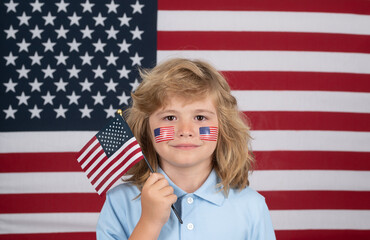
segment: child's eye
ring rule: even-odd
[[[196,120],[198,121],[202,121],[206,120],[206,117],[202,115],[198,115],[197,117],[196,115]]]
[[[176,119],[176,117],[174,116],[167,116],[163,118],[166,120],[171,121],[177,120]]]

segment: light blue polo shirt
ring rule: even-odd
[[[264,197],[248,187],[242,190],[242,191],[231,189],[228,198],[224,196],[223,192],[216,189],[216,185],[219,181],[216,172],[213,170],[205,182],[198,190],[193,193],[186,193],[174,184],[160,168],[158,172],[164,175],[174,189],[175,193],[178,197],[175,207],[178,211],[184,223],[180,224],[174,213],[172,211],[168,221],[163,227],[158,239],[183,240],[230,239],[235,240],[242,239],[247,240],[266,240],[275,239],[275,236],[269,212]],[[128,183],[124,183],[108,191],[105,203],[101,211],[97,227],[97,240],[120,239],[128,239],[140,218],[141,214],[141,198],[134,199],[141,193],[137,187]]]

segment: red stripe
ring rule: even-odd
[[[98,212],[100,211],[105,200],[105,195],[102,197],[95,193],[55,193],[51,194],[2,194],[0,198],[0,213],[50,213],[73,212]]]
[[[370,74],[333,73],[305,72],[236,72],[223,72],[229,83],[231,89],[236,90],[311,90],[334,91],[368,92],[370,92]]]
[[[82,169],[82,165],[91,157],[89,156],[92,156],[97,149],[101,148],[98,152],[98,153],[93,156],[88,165],[91,165],[91,161],[92,162],[97,158],[99,157],[101,153],[104,153],[104,151],[101,147],[100,143],[99,143],[95,145],[94,146],[94,147],[90,149],[84,157],[84,158],[79,161],[79,163],[81,166]]]
[[[282,240],[316,240],[320,239],[331,240],[352,240],[357,239],[355,240],[363,239],[361,240],[370,239],[370,230],[340,230],[334,229],[336,230],[276,230],[275,233],[277,239]]]
[[[81,171],[81,168],[78,163],[77,160],[78,153],[74,152],[65,152],[61,153],[4,153],[0,154],[0,172],[54,172],[67,171],[72,172]]]
[[[87,144],[86,142],[86,144],[79,152],[78,159],[82,153],[83,154],[86,150],[87,149],[93,144],[93,142],[97,140],[96,136],[95,136],[91,138]]]
[[[365,152],[337,152],[315,151],[258,151],[254,152],[256,160],[256,170],[358,170],[369,171],[370,169],[369,153]]]
[[[370,192],[344,191],[259,191],[259,193],[263,195],[270,210],[280,210],[309,209],[340,209],[363,210],[370,210]]]
[[[264,112],[244,112],[249,119],[252,130],[321,130],[344,131],[370,131],[370,113],[348,113],[326,112]]]
[[[67,240],[65,239],[72,240],[95,240],[96,238],[96,233],[94,232],[75,232],[71,233],[41,233],[31,234],[33,233],[27,234],[0,234],[0,240]]]
[[[336,52],[347,52],[370,53],[370,36],[366,35],[337,34],[319,33],[276,32],[224,32],[180,31],[160,31],[157,33],[158,45],[158,50],[240,50],[273,50],[296,51],[313,51]]]
[[[204,0],[200,1],[196,0],[179,1],[167,0],[158,0],[158,10],[218,10],[241,11],[245,10],[254,11],[291,11],[318,12],[341,13],[345,13],[370,14],[370,2],[367,0],[300,0],[299,1],[293,0],[282,0],[278,1],[272,0],[221,0],[217,1],[211,0]]]
[[[103,163],[108,160],[108,157],[105,155],[99,162],[87,175],[88,179],[89,178],[103,165],[101,164],[105,164]],[[87,171],[92,164],[91,162],[91,165],[86,168],[85,167],[85,172]],[[95,158],[94,162],[97,161]]]

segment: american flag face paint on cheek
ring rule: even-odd
[[[165,126],[167,127],[162,127],[154,129],[154,132],[155,142],[158,143],[166,141],[174,140],[174,126]]]
[[[218,128],[216,127],[200,127],[199,130],[200,138],[201,140],[210,141],[217,141],[218,135]]]

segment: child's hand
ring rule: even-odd
[[[168,220],[171,212],[171,205],[177,201],[177,197],[174,193],[174,189],[170,186],[168,182],[162,174],[157,173],[153,173],[147,180],[144,185],[142,191],[141,196],[142,210],[141,221],[148,223],[152,225],[157,225],[159,231]]]

